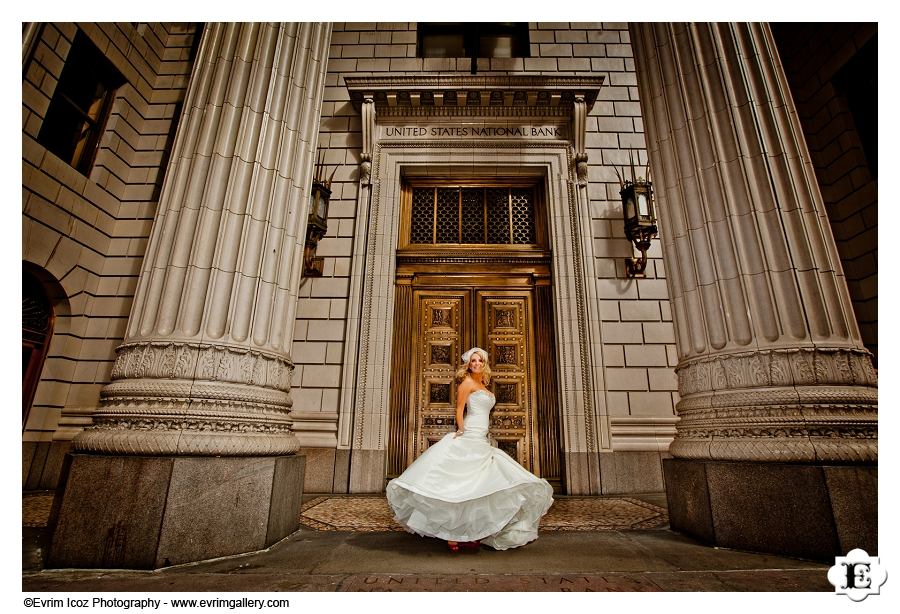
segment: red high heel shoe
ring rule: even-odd
[[[460,546],[464,549],[472,551],[476,551],[480,549],[480,544],[481,546],[479,539],[474,541],[461,543]]]
[[[447,543],[448,547],[451,552],[458,553],[460,550],[460,544],[458,543],[451,543],[448,541]]]

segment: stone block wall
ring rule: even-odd
[[[105,23],[47,23],[40,26],[33,52],[23,59],[23,183],[22,260],[57,287],[50,289],[59,298],[54,332],[23,438],[23,483],[26,488],[55,488],[61,461],[59,450],[87,423],[99,400],[100,388],[109,382],[116,349],[123,337],[161,186],[192,64],[192,50],[199,28],[194,24]],[[127,82],[118,88],[92,170],[86,177],[45,148],[36,140],[74,37],[79,28],[105,54]]]

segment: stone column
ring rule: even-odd
[[[302,485],[302,458],[287,456],[299,449],[289,420],[293,329],[303,257],[304,237],[331,27],[325,24],[207,24],[200,45],[123,344],[118,348],[111,383],[103,389],[93,425],[73,440],[76,451],[114,455],[116,468],[92,469],[99,457],[76,457],[68,485],[85,487],[84,497],[96,499],[101,488],[78,481],[93,471],[120,471],[125,481],[134,470],[146,473],[166,487],[163,526],[155,554],[146,553],[140,562],[101,559],[96,565],[156,566],[263,547],[280,538],[287,528],[272,525],[296,520],[273,518],[277,505],[292,507]],[[207,515],[213,524],[232,527],[206,547],[179,547],[178,538],[207,532],[198,520]],[[199,480],[204,496],[190,505],[192,518],[171,518],[192,497],[188,483]],[[72,544],[53,544],[58,564],[72,564]],[[251,532],[261,528],[260,540],[232,539],[234,531]],[[158,469],[137,466],[128,457],[151,456]],[[168,533],[166,523],[195,522],[194,528],[182,524]],[[173,489],[186,499],[173,502]]]
[[[813,168],[769,27],[765,24],[631,24],[641,102],[659,212],[663,252],[677,338],[680,420],[665,471],[672,526],[721,545],[767,550],[825,559],[854,547],[874,548],[875,481],[877,409],[876,375],[860,337]]]

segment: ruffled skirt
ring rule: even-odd
[[[387,484],[386,495],[395,515],[395,520],[411,532],[424,536],[459,542],[479,540],[485,544],[499,550],[521,546],[537,538],[539,521],[552,505],[552,487],[544,480],[533,475],[503,451],[492,447],[484,436],[467,431],[462,437],[454,438],[452,432],[430,447],[400,476]]]

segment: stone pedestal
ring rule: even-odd
[[[304,456],[258,457],[185,457],[103,456],[78,454],[70,456],[67,481],[47,565],[52,568],[111,568],[150,569],[264,549],[294,532],[298,528],[305,463]]]
[[[768,552],[829,562],[855,548],[861,548],[874,557],[877,553],[877,467],[872,465],[842,466],[814,464],[750,463],[667,459],[663,461],[670,527],[711,545],[747,550]]]

